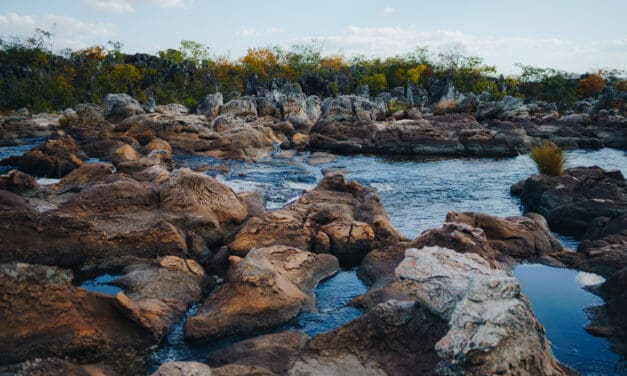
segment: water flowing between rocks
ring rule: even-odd
[[[521,215],[523,210],[518,199],[509,194],[510,186],[536,171],[528,156],[505,159],[457,159],[368,156],[340,156],[334,161],[315,166],[306,163],[307,155],[286,158],[262,161],[253,164],[196,157],[178,160],[189,167],[227,165],[229,170],[212,169],[208,173],[239,192],[254,190],[261,192],[266,200],[268,209],[277,209],[300,196],[303,189],[313,188],[325,169],[342,169],[349,178],[376,189],[394,225],[407,237],[413,238],[428,228],[441,226],[448,211],[476,211],[503,217]],[[546,327],[547,335],[556,358],[583,374],[612,375],[624,367],[624,360],[610,350],[607,339],[593,337],[584,331],[583,327],[588,321],[587,308],[602,304],[600,298],[584,289],[577,271],[530,264],[523,264],[514,269],[514,275],[520,280],[523,292],[530,298],[536,316]],[[355,270],[344,270],[320,284],[316,290],[318,313],[302,313],[287,324],[274,330],[302,330],[312,335],[333,329],[359,316],[359,310],[345,306],[350,299],[365,292],[368,288],[357,278]],[[232,338],[202,346],[186,344],[183,340],[182,330],[185,320],[196,311],[195,305],[172,330],[163,344],[146,357],[151,370],[168,360],[204,360],[209,352],[241,338]],[[602,149],[597,151],[579,150],[567,152],[567,166],[586,166],[597,165],[606,169],[619,169],[627,174],[627,156],[622,150]],[[578,244],[576,239],[555,234],[565,247],[575,250]],[[101,291],[106,280],[82,282],[84,287]]]

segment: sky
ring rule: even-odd
[[[497,0],[372,0],[350,1],[335,0],[297,1],[272,0],[266,1],[158,0],[0,0],[0,37],[31,36],[37,26],[54,32],[54,50],[66,48],[79,49],[94,45],[106,45],[110,40],[123,42],[123,51],[152,53],[169,48],[178,48],[180,40],[192,40],[208,46],[212,54],[240,58],[251,47],[280,46],[284,48],[317,40],[326,55],[340,53],[347,57],[358,55],[386,57],[409,52],[419,46],[428,47],[433,51],[461,48],[468,55],[479,56],[505,74],[516,74],[515,63],[555,68],[578,73],[610,68],[627,70],[627,0],[527,0],[523,1]]]

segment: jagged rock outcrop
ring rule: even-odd
[[[223,104],[223,98],[222,93],[218,92],[214,94],[208,94],[201,103],[199,103],[196,109],[196,114],[203,115],[209,117],[216,117],[220,112],[220,108]]]
[[[391,224],[389,218],[380,202],[375,190],[365,187],[354,181],[349,183],[341,174],[326,176],[313,190],[304,193],[299,199],[280,210],[265,213],[259,217],[254,217],[248,220],[229,245],[230,251],[234,254],[242,256],[255,247],[263,247],[282,244],[297,247],[319,253],[331,253],[338,257],[343,265],[357,265],[368,252],[376,247],[398,241],[402,237]]]
[[[438,247],[426,247],[421,249],[407,249],[403,262],[395,269],[403,289],[431,312],[445,321],[448,327],[447,333],[434,344],[437,355],[446,361],[444,367],[454,374],[460,373],[474,375],[515,373],[521,375],[565,375],[569,373],[553,359],[542,325],[535,319],[529,301],[521,294],[519,282],[504,271],[492,269],[484,259],[475,253],[462,254],[450,249]]]
[[[117,122],[115,121],[120,121],[130,116],[136,115],[145,113],[142,106],[132,97],[124,93],[120,93],[116,94],[107,94],[104,99],[104,116],[106,120]]]
[[[315,307],[312,293],[319,281],[330,276],[336,272],[339,266],[336,258],[326,254],[318,255],[287,246],[276,246],[268,248],[252,249],[243,260],[233,255],[231,262],[235,264],[231,266],[227,283],[219,287],[209,296],[196,315],[188,319],[185,325],[185,338],[194,341],[208,341],[235,334],[244,334],[281,324],[296,316],[299,312]]]
[[[576,236],[583,239],[576,253],[563,252],[557,256],[563,262],[575,268],[591,271],[607,276],[627,265],[627,185],[621,171],[607,171],[597,167],[579,167],[566,170],[562,176],[533,175],[526,179],[519,191],[522,202],[527,210],[537,211],[545,216],[552,230]]]
[[[325,121],[325,112],[310,132],[310,148],[343,153],[413,154],[423,155],[478,156],[514,156],[518,154],[516,147],[508,139],[496,138],[494,132],[482,126],[470,115],[450,115],[425,117],[418,120],[405,119],[398,121],[360,121],[344,120]],[[345,119],[344,115],[334,115],[331,111],[331,117]]]

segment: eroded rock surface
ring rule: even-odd
[[[339,266],[336,258],[327,254],[318,255],[287,246],[275,246],[268,248],[257,248],[250,251],[243,260],[233,255],[227,283],[217,288],[207,299],[196,315],[187,320],[185,327],[185,339],[197,341],[208,341],[235,334],[245,334],[259,329],[271,327],[283,323],[292,318],[304,309],[315,309],[312,293],[319,281],[332,275],[337,271]]]

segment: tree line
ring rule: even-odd
[[[562,108],[572,105],[577,99],[596,96],[604,86],[610,85],[618,90],[627,91],[627,81],[623,79],[621,71],[600,71],[577,76],[554,69],[519,65],[522,74],[515,76],[498,75],[495,67],[487,65],[480,57],[466,56],[457,48],[437,52],[424,48],[417,48],[411,53],[385,58],[369,58],[362,56],[349,58],[339,55],[322,55],[322,44],[313,41],[309,44],[295,45],[288,49],[278,47],[252,48],[239,60],[211,54],[209,48],[197,42],[185,40],[181,42],[179,48],[160,51],[155,55],[139,53],[127,54],[122,52],[122,42],[110,41],[108,46],[94,46],[79,50],[64,50],[54,54],[51,39],[51,33],[38,28],[33,37],[26,39],[0,39],[0,109],[7,110],[25,107],[35,111],[59,110],[83,102],[101,103],[107,93],[128,93],[143,103],[152,97],[158,104],[180,103],[193,109],[206,94],[221,91],[227,100],[245,94],[254,94],[280,86],[287,82],[298,82],[306,94],[324,97],[357,92],[366,85],[371,95],[405,88],[408,84],[428,90],[435,85],[450,81],[460,93],[488,94],[491,99],[500,99],[506,95],[555,102]]]

